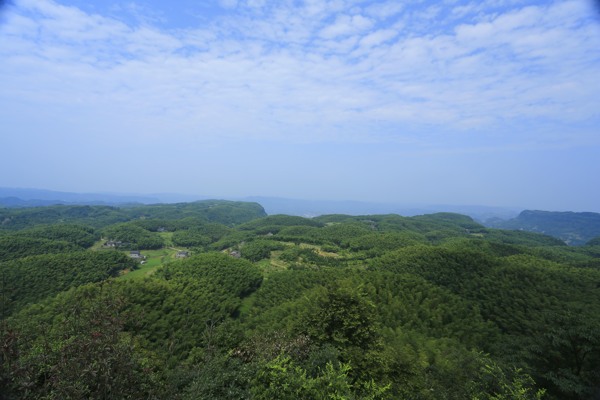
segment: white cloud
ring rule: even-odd
[[[382,2],[376,2],[366,7],[366,13],[371,16],[381,19],[391,18],[398,14],[405,8],[405,3],[398,1],[384,1]]]
[[[434,132],[420,140],[425,141],[475,130],[491,137],[503,129],[521,124],[539,126],[524,135],[539,135],[548,125],[584,124],[598,119],[600,79],[599,70],[598,30],[587,21],[583,8],[572,1],[532,7],[510,8],[503,13],[480,14],[485,10],[468,4],[476,11],[461,10],[462,23],[443,33],[422,33],[410,30],[411,23],[430,23],[431,14],[439,18],[440,9],[425,9],[408,14],[423,19],[406,23],[403,4],[387,2],[361,9],[361,2],[308,1],[300,8],[294,8],[291,1],[272,6],[254,3],[267,16],[261,19],[252,14],[234,13],[196,29],[168,31],[148,25],[132,26],[113,18],[90,14],[46,0],[24,0],[0,28],[0,35],[9,38],[0,42],[2,101],[16,102],[33,110],[45,106],[65,121],[97,121],[115,136],[174,135],[181,137],[253,137],[308,141],[341,140],[350,136],[359,140],[414,139],[425,132]],[[238,2],[221,0],[222,7],[236,7]],[[379,25],[376,19],[395,19]]]
[[[381,29],[368,34],[360,40],[360,45],[367,48],[371,47],[376,46],[384,42],[388,41],[397,36],[398,32],[394,29]]]
[[[342,15],[336,18],[334,23],[325,27],[319,35],[326,39],[335,39],[341,36],[348,36],[362,33],[368,30],[373,26],[373,22],[368,18],[361,15]]]

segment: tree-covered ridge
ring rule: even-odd
[[[169,220],[179,220],[187,218],[197,218],[207,222],[214,222],[223,224],[229,226],[234,226],[259,218],[267,216],[264,210],[258,203],[243,202],[220,200],[204,200],[190,203],[160,204],[139,206],[123,208],[123,211],[132,219],[141,219],[151,218]]]
[[[0,262],[15,259],[17,259],[32,255],[62,253],[82,250],[81,248],[65,241],[60,241],[29,237],[25,236],[18,236],[0,235]]]
[[[256,218],[266,217],[264,209],[257,203],[238,202],[219,200],[205,200],[191,203],[144,205],[130,206],[126,207],[63,205],[22,209],[14,209],[0,208],[0,230],[16,230],[46,224],[66,223],[81,224],[96,228],[100,228],[117,223],[135,220],[152,219],[173,223],[178,220],[193,219],[206,222],[215,222],[230,226],[242,224]]]
[[[130,218],[121,210],[115,207],[103,206],[59,206],[39,207],[20,209],[14,209],[0,208],[0,230],[15,230],[38,226],[42,224],[71,223],[75,223],[87,225],[95,228],[126,221]]]
[[[47,254],[27,257],[4,262],[0,262],[0,272],[2,276],[2,288],[1,307],[3,318],[31,303],[35,303],[73,287],[92,282],[99,282],[117,276],[119,272],[127,268],[132,268],[136,265],[124,254],[113,252],[85,252],[81,251],[73,253]]]
[[[164,247],[164,242],[160,235],[158,234],[144,229],[131,222],[128,222],[109,226],[102,231],[103,237],[107,239],[108,242],[118,242],[118,247],[128,249],[132,249],[136,250],[141,249],[158,249]]]
[[[557,212],[525,210],[512,220],[495,222],[492,226],[504,229],[522,230],[543,233],[558,238],[571,245],[583,245],[591,239],[600,235],[600,214],[589,212]]]
[[[89,231],[93,234],[128,233],[130,244],[152,237],[173,248],[154,251],[165,255],[150,273],[131,280],[117,272],[116,277],[92,279],[106,270],[100,260],[90,262],[89,277],[61,286],[55,278],[43,280],[54,292],[35,298],[31,284],[51,266],[55,272],[77,268],[96,257],[119,257],[129,263],[128,251],[98,245],[75,253],[19,258],[0,264],[24,272],[9,278],[13,289],[11,317],[1,322],[0,379],[6,398],[108,398],[119,390],[131,398],[188,399],[209,398],[238,399],[473,399],[594,399],[600,372],[600,254],[595,243],[574,248],[543,234],[486,228],[466,216],[444,213],[414,217],[391,215],[344,216],[330,215],[311,219],[279,215],[230,224],[167,208],[162,215],[152,206],[132,219]],[[44,226],[7,233],[7,237],[18,238],[21,232],[45,232],[48,241],[55,239]],[[75,377],[71,371],[76,364],[85,372]],[[183,250],[192,251],[179,260],[174,256]],[[76,255],[94,255],[76,262]]]
[[[26,229],[13,233],[13,236],[39,238],[44,239],[65,241],[74,244],[83,248],[91,247],[99,237],[96,231],[92,228],[84,225],[72,224],[54,224],[50,225],[42,225]]]
[[[158,276],[168,281],[179,281],[184,282],[192,280],[206,287],[217,287],[225,293],[238,297],[244,297],[258,288],[262,280],[262,275],[259,269],[246,260],[233,258],[221,253],[206,253],[175,263],[169,264],[159,271]]]

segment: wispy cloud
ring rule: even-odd
[[[259,138],[286,141],[407,141],[424,146],[444,146],[474,134],[493,143],[500,136],[509,142],[557,140],[554,133],[567,126],[562,141],[594,140],[590,133],[600,122],[600,27],[587,4],[576,0],[529,4],[493,1],[428,7],[408,3],[337,0],[267,2],[255,0],[218,0],[223,13],[197,28],[166,28],[149,20],[133,23],[109,15],[93,14],[49,0],[21,0],[8,11],[0,28],[0,80],[2,101],[20,107],[52,109],[56,119],[47,123],[83,125],[92,120],[116,136],[170,135],[179,138]]]

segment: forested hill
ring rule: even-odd
[[[497,228],[519,230],[542,233],[559,238],[569,245],[582,245],[594,238],[600,236],[600,214],[589,212],[557,212],[525,210],[519,214],[516,218],[506,221],[498,221],[487,224],[488,226]]]
[[[205,202],[130,207],[58,206],[19,210],[0,210],[0,396],[2,400],[31,399],[221,399],[294,400],[298,399],[443,400],[596,400],[600,391],[600,239],[575,247],[541,233],[486,228],[465,215],[445,213],[404,217],[395,214],[352,216],[337,214],[308,218],[284,215],[267,215],[257,203]]]
[[[205,200],[196,202],[184,203],[147,205],[138,205],[115,207],[109,206],[73,205],[59,205],[44,207],[22,208],[0,208],[0,230],[13,230],[36,226],[42,224],[65,223],[81,223],[97,228],[101,228],[112,224],[137,220],[145,220],[146,225],[154,224],[158,226],[171,224],[176,220],[182,220],[190,222],[212,222],[233,226],[258,218],[266,216],[263,207],[257,203],[219,200]]]

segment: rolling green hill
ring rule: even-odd
[[[444,213],[407,217],[392,214],[355,216],[335,214],[311,218],[281,215],[269,216],[255,203],[202,202],[186,204],[139,206],[128,208],[70,208],[66,206],[10,211],[8,226],[2,232],[2,320],[0,324],[0,385],[5,399],[79,398],[230,399],[506,399],[591,400],[596,395],[600,366],[600,251],[595,243],[574,247],[542,233],[488,228],[461,214]],[[129,257],[129,248],[104,246],[107,236],[139,246],[149,245],[147,264],[141,265]],[[91,247],[87,245],[100,235],[106,236]]]

